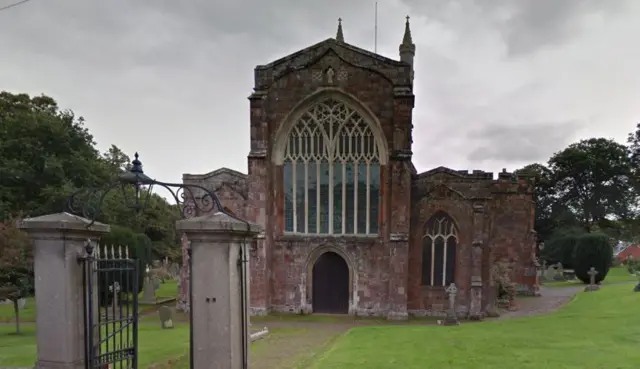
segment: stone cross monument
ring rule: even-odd
[[[593,267],[592,266],[587,274],[590,276],[590,281],[589,285],[585,288],[585,292],[594,291],[600,290],[599,289],[599,285],[596,284],[595,279],[596,276],[599,272]]]
[[[448,295],[449,299],[449,305],[446,317],[444,321],[444,325],[460,325],[457,315],[456,310],[456,297],[458,292],[458,288],[456,287],[455,283],[451,283],[446,289],[445,291]]]

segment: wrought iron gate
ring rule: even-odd
[[[94,247],[91,241],[87,241],[85,248],[87,255],[79,259],[83,268],[85,340],[85,369],[136,369],[138,362],[138,295],[140,280],[138,260],[129,258],[128,248],[119,247]]]

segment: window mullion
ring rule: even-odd
[[[305,222],[304,229],[304,233],[308,233],[309,231],[309,200],[308,196],[309,190],[309,175],[308,164],[309,164],[308,160],[304,160],[304,195],[305,217],[304,215]]]
[[[320,225],[321,221],[321,185],[320,181],[321,165],[321,160],[316,159],[316,210],[315,208],[316,213],[316,233],[321,233]]]
[[[445,238],[443,245],[443,262],[442,260],[443,265],[442,280],[442,285],[445,286],[446,284],[446,275],[447,255],[447,241]]]
[[[333,235],[333,220],[334,188],[333,190],[334,174],[333,176],[334,171],[333,162],[329,160],[329,178],[328,183],[329,199],[329,203],[327,208],[328,214],[328,233]]]
[[[346,220],[347,198],[347,191],[346,168],[346,162],[344,159],[342,162],[342,205],[341,203],[342,209],[342,234],[346,234]]]
[[[354,188],[353,194],[354,198],[354,234],[358,234],[358,221],[357,223],[358,217],[358,181],[359,163],[358,161],[354,161]]]
[[[366,165],[366,234],[370,234],[370,211],[371,207],[370,200],[370,176],[371,178],[370,169],[370,162],[367,162]]]
[[[292,200],[293,208],[293,232],[297,232],[298,231],[297,224],[297,198],[296,194],[297,180],[296,170],[297,165],[295,160],[294,160],[290,163],[292,163],[292,181],[293,187],[292,192],[293,202]]]
[[[431,239],[431,262],[430,277],[431,275],[430,285],[433,286],[435,285],[435,278],[434,280],[435,274],[434,276],[435,268],[435,243],[436,243],[434,238],[430,237]]]

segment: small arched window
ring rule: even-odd
[[[456,253],[458,242],[458,230],[452,218],[447,214],[443,212],[438,212],[431,217],[425,225],[422,243],[423,248],[422,253],[422,285],[427,286],[446,286],[454,282],[455,273]]]
[[[341,101],[329,97],[311,106],[295,123],[288,135],[284,154],[283,173],[284,207],[284,232],[314,234],[377,234],[379,222],[380,180],[380,153],[376,139],[369,123],[353,108]]]

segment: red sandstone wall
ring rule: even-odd
[[[354,281],[352,298],[353,312],[360,314],[382,314],[391,306],[406,308],[408,261],[408,243],[406,239],[394,242],[392,254],[386,243],[390,232],[409,233],[411,178],[410,157],[393,160],[381,169],[380,236],[375,238],[334,237],[330,238],[283,236],[283,208],[281,167],[272,166],[272,151],[276,133],[286,117],[296,105],[320,89],[326,87],[339,88],[367,107],[379,120],[384,138],[390,151],[410,149],[413,96],[410,92],[404,96],[394,98],[393,82],[373,67],[365,69],[346,62],[330,51],[315,63],[302,68],[294,68],[272,83],[270,79],[276,70],[256,70],[256,92],[250,97],[251,111],[251,152],[249,159],[247,218],[265,227],[264,238],[257,241],[257,249],[251,261],[251,304],[255,313],[259,310],[300,311],[308,308],[306,273],[308,256],[316,247],[331,246],[347,255],[353,263]],[[329,65],[336,71],[335,82],[328,87],[324,78],[317,78]],[[401,77],[409,72],[407,65],[394,74]],[[393,293],[389,296],[390,287]]]

